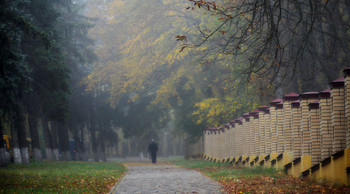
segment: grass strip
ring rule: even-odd
[[[25,164],[27,165],[12,164],[5,168],[0,168],[0,193],[46,193],[50,192],[69,193],[81,193],[85,192],[92,193],[107,193],[122,176],[126,170],[122,164],[115,162],[106,163],[88,162],[74,162],[70,161],[68,162],[48,162]]]

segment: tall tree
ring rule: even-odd
[[[22,43],[22,49],[26,56],[26,60],[31,71],[30,74],[31,80],[30,84],[31,90],[26,96],[26,109],[29,115],[29,124],[32,141],[32,148],[34,153],[34,157],[38,160],[41,160],[40,152],[38,130],[37,125],[40,115],[44,114],[48,117],[52,116],[53,109],[60,95],[55,96],[49,93],[62,89],[60,87],[56,87],[66,80],[68,69],[64,67],[63,59],[61,50],[58,45],[59,41],[59,36],[57,30],[57,26],[59,14],[54,8],[54,4],[50,1],[32,0],[27,7],[27,11],[30,15],[33,22],[42,30],[50,34],[49,38],[51,42],[50,47],[44,45],[35,37],[26,36],[24,41]],[[46,149],[48,152],[52,152],[52,144],[48,142],[46,144],[51,146]],[[51,159],[51,153],[45,153]],[[50,130],[45,125],[44,130]],[[48,131],[43,134],[47,135]],[[46,118],[42,118],[42,120],[46,120]],[[45,141],[49,141],[46,137]]]
[[[62,16],[56,8],[54,1],[31,0],[28,10],[33,20],[40,29],[50,34],[49,38],[51,43],[49,48],[39,42],[37,38],[33,37],[26,37],[22,44],[22,48],[27,56],[26,59],[31,70],[30,76],[31,80],[30,85],[32,90],[27,96],[26,105],[27,103],[27,110],[29,115],[31,132],[33,150],[38,150],[39,148],[37,132],[37,125],[35,125],[40,115],[43,115],[42,119],[45,132],[44,131],[46,146],[46,152],[48,159],[58,158],[58,151],[56,141],[51,140],[58,137],[50,137],[46,135],[56,134],[46,130],[50,130],[48,123],[49,120],[61,120],[66,117],[68,108],[67,108],[67,96],[69,92],[69,73],[70,71],[64,62],[64,58],[62,38],[62,32],[60,29],[60,20]]]
[[[21,49],[21,42],[24,34],[36,35],[44,40],[46,35],[33,24],[27,14],[25,14],[25,9],[28,5],[28,2],[23,0],[15,0],[13,1],[2,1],[0,4],[0,16],[1,20],[0,35],[1,44],[0,57],[1,62],[0,83],[1,92],[0,93],[1,104],[0,102],[1,117],[10,117],[12,129],[16,131],[10,132],[15,136],[12,137],[14,153],[15,161],[18,162],[22,162],[21,156],[19,153],[19,146],[23,152],[27,152],[28,148],[26,144],[26,139],[24,131],[23,106],[23,96],[28,89],[28,81],[30,81],[28,64],[24,61],[24,56]],[[28,158],[24,158],[24,162],[30,161]],[[19,120],[22,123],[18,123],[13,120]],[[23,153],[23,156],[27,156],[28,154]],[[16,138],[20,136],[20,141]],[[15,128],[20,126],[20,129]],[[18,124],[17,127],[13,125]]]

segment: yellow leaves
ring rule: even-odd
[[[201,101],[195,104],[195,110],[192,114],[196,119],[196,123],[203,123],[204,120],[208,127],[209,126],[220,126],[226,123],[219,123],[222,122],[227,122],[238,116],[238,117],[246,111],[249,111],[256,108],[256,104],[250,103],[253,99],[245,93],[241,93],[240,96],[236,94],[232,95],[228,95],[227,97],[223,98],[208,98]]]
[[[111,94],[111,101],[115,104],[123,93],[129,93],[133,94],[129,101],[134,101],[140,98],[137,94],[151,85],[155,87],[156,96],[152,104],[161,104],[170,108],[170,100],[176,99],[179,104],[182,104],[181,94],[191,91],[195,99],[202,99],[205,91],[203,89],[209,82],[214,98],[199,100],[195,110],[192,114],[196,116],[198,123],[206,122],[208,117],[212,117],[209,122],[218,124],[219,117],[230,118],[240,106],[240,100],[222,99],[232,88],[232,80],[238,79],[229,74],[234,70],[232,57],[222,53],[217,55],[213,54],[203,55],[209,53],[208,45],[204,44],[196,49],[187,37],[199,31],[176,11],[166,6],[162,9],[155,9],[155,5],[151,5],[154,9],[148,10],[136,6],[137,4],[148,5],[136,0],[115,0],[104,4],[109,12],[101,19],[104,23],[94,27],[94,37],[99,40],[95,47],[100,63],[87,78],[93,89],[99,89],[100,85],[109,85],[105,87]],[[217,23],[217,17],[199,15],[198,19],[207,23],[203,28],[205,33],[212,33],[213,24]],[[215,3],[209,3],[201,6],[208,8],[208,4],[211,10],[216,9]],[[166,0],[166,5],[177,6],[173,0]],[[241,43],[238,48],[242,53],[246,48]],[[209,72],[213,66],[217,67],[216,72]],[[230,19],[233,15],[226,15],[224,19]],[[221,30],[221,34],[226,36],[227,31]],[[203,66],[197,66],[200,59]],[[229,77],[226,82],[222,77]],[[204,55],[205,59],[201,60]],[[160,4],[158,8],[162,8]]]
[[[200,113],[200,111],[196,110],[198,111],[195,111],[191,114],[194,115],[199,115]]]
[[[168,99],[173,96],[178,96],[178,94],[176,90],[175,85],[173,82],[173,79],[167,78],[169,79],[164,80],[163,83],[157,91],[156,93],[156,97],[155,100],[150,104],[161,104],[166,107],[170,108],[170,105]]]
[[[134,102],[140,97],[139,94],[135,94],[134,96],[130,98],[129,102],[132,101],[130,102]]]
[[[200,102],[195,104],[195,108],[196,106],[197,110],[193,112],[193,115],[197,115],[199,118],[198,120],[197,118],[197,123],[201,123],[202,120],[209,120],[209,122],[212,118],[217,116],[224,112],[223,108],[220,104],[220,100],[217,98],[208,98],[210,99],[206,99]]]
[[[218,111],[214,109],[210,109],[208,115],[207,113],[207,117],[213,117],[217,115],[218,113]]]
[[[91,75],[93,74],[89,74],[87,78],[90,80],[91,80],[93,76]]]
[[[160,43],[164,42],[166,37],[165,34],[161,34],[163,35],[160,35],[158,39],[157,39],[151,44],[155,45],[159,43]]]
[[[165,61],[170,65],[174,63],[175,61],[175,56],[171,54],[169,54],[165,57]]]
[[[200,103],[196,103],[195,106],[201,108],[199,109],[209,108],[209,103],[205,102],[198,102]]]
[[[200,119],[198,119],[196,123],[196,124],[200,124],[204,122]]]

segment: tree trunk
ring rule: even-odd
[[[99,162],[99,160],[97,152],[97,146],[96,137],[95,130],[96,132],[94,119],[92,116],[90,119],[90,128],[91,142],[93,158],[95,162]]]
[[[26,134],[25,123],[25,119],[24,110],[19,110],[17,113],[15,125],[16,129],[17,128],[19,144],[20,151],[22,159],[22,163],[27,164],[31,161],[29,161],[29,156],[28,143]]]
[[[75,123],[73,119],[71,119],[70,122],[70,130],[73,134],[74,143],[76,151],[75,156],[75,160],[82,160],[82,156],[80,155],[82,155],[80,145],[81,143],[78,133],[79,132],[77,126],[76,121]]]
[[[4,167],[8,165],[9,161],[9,157],[8,159],[6,152],[6,148],[4,144],[2,143],[0,143],[0,167]],[[0,141],[3,141],[3,127],[1,117],[0,120],[0,136],[2,140]]]
[[[51,122],[51,136],[50,140],[51,138],[52,147],[53,159],[58,161],[60,159],[59,150],[59,146],[57,140],[57,138],[58,134],[57,136],[58,131],[57,130],[57,126],[55,126],[55,122]]]
[[[69,128],[73,131],[73,135],[76,148],[76,160],[80,160],[84,161],[87,160],[86,154],[85,151],[85,147],[83,141],[83,128],[82,126],[80,130],[77,124],[72,122],[71,123],[71,128]],[[79,132],[81,129],[81,137],[82,135],[81,139],[79,136]]]
[[[15,116],[12,116],[11,121],[11,137],[12,145],[13,159],[15,164],[22,164],[22,158],[19,146],[18,133],[17,128],[15,124],[16,123],[16,119]]]
[[[105,152],[105,146],[103,133],[100,134],[100,139],[101,153],[101,157],[103,162],[107,162],[107,160]]]
[[[67,124],[63,123],[65,122],[54,122],[57,124],[55,124],[57,128],[56,129],[58,136],[59,141],[60,149],[62,156],[61,160],[71,160],[70,154],[69,151],[69,136]]]
[[[38,119],[37,115],[29,113],[28,119],[29,127],[31,135],[31,142],[33,154],[35,161],[42,161],[42,156],[40,148],[39,136],[38,131]]]
[[[87,156],[87,152],[85,147],[85,143],[84,139],[85,141],[84,137],[85,139],[84,134],[84,126],[81,126],[80,129],[81,134],[80,132],[80,138],[81,142],[80,147],[82,155],[80,156],[82,156],[82,160],[85,161],[87,161],[88,157]]]
[[[51,134],[49,127],[47,118],[44,116],[43,115],[42,122],[43,132],[45,144],[46,159],[49,160],[54,160],[54,157],[52,149]]]

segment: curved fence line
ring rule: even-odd
[[[350,184],[350,154],[349,150],[350,146],[350,110],[350,68],[345,68],[344,73],[345,77],[337,79],[330,83],[330,89],[326,89],[320,92],[308,92],[301,94],[291,93],[284,96],[283,99],[276,99],[270,102],[269,106],[263,106],[251,112],[245,114],[221,127],[207,128],[204,132],[204,152],[202,156],[204,159],[219,162],[230,162],[236,165],[256,166],[258,165],[266,167],[284,168],[288,174],[295,176],[305,176],[321,180],[326,180],[341,184]]]

